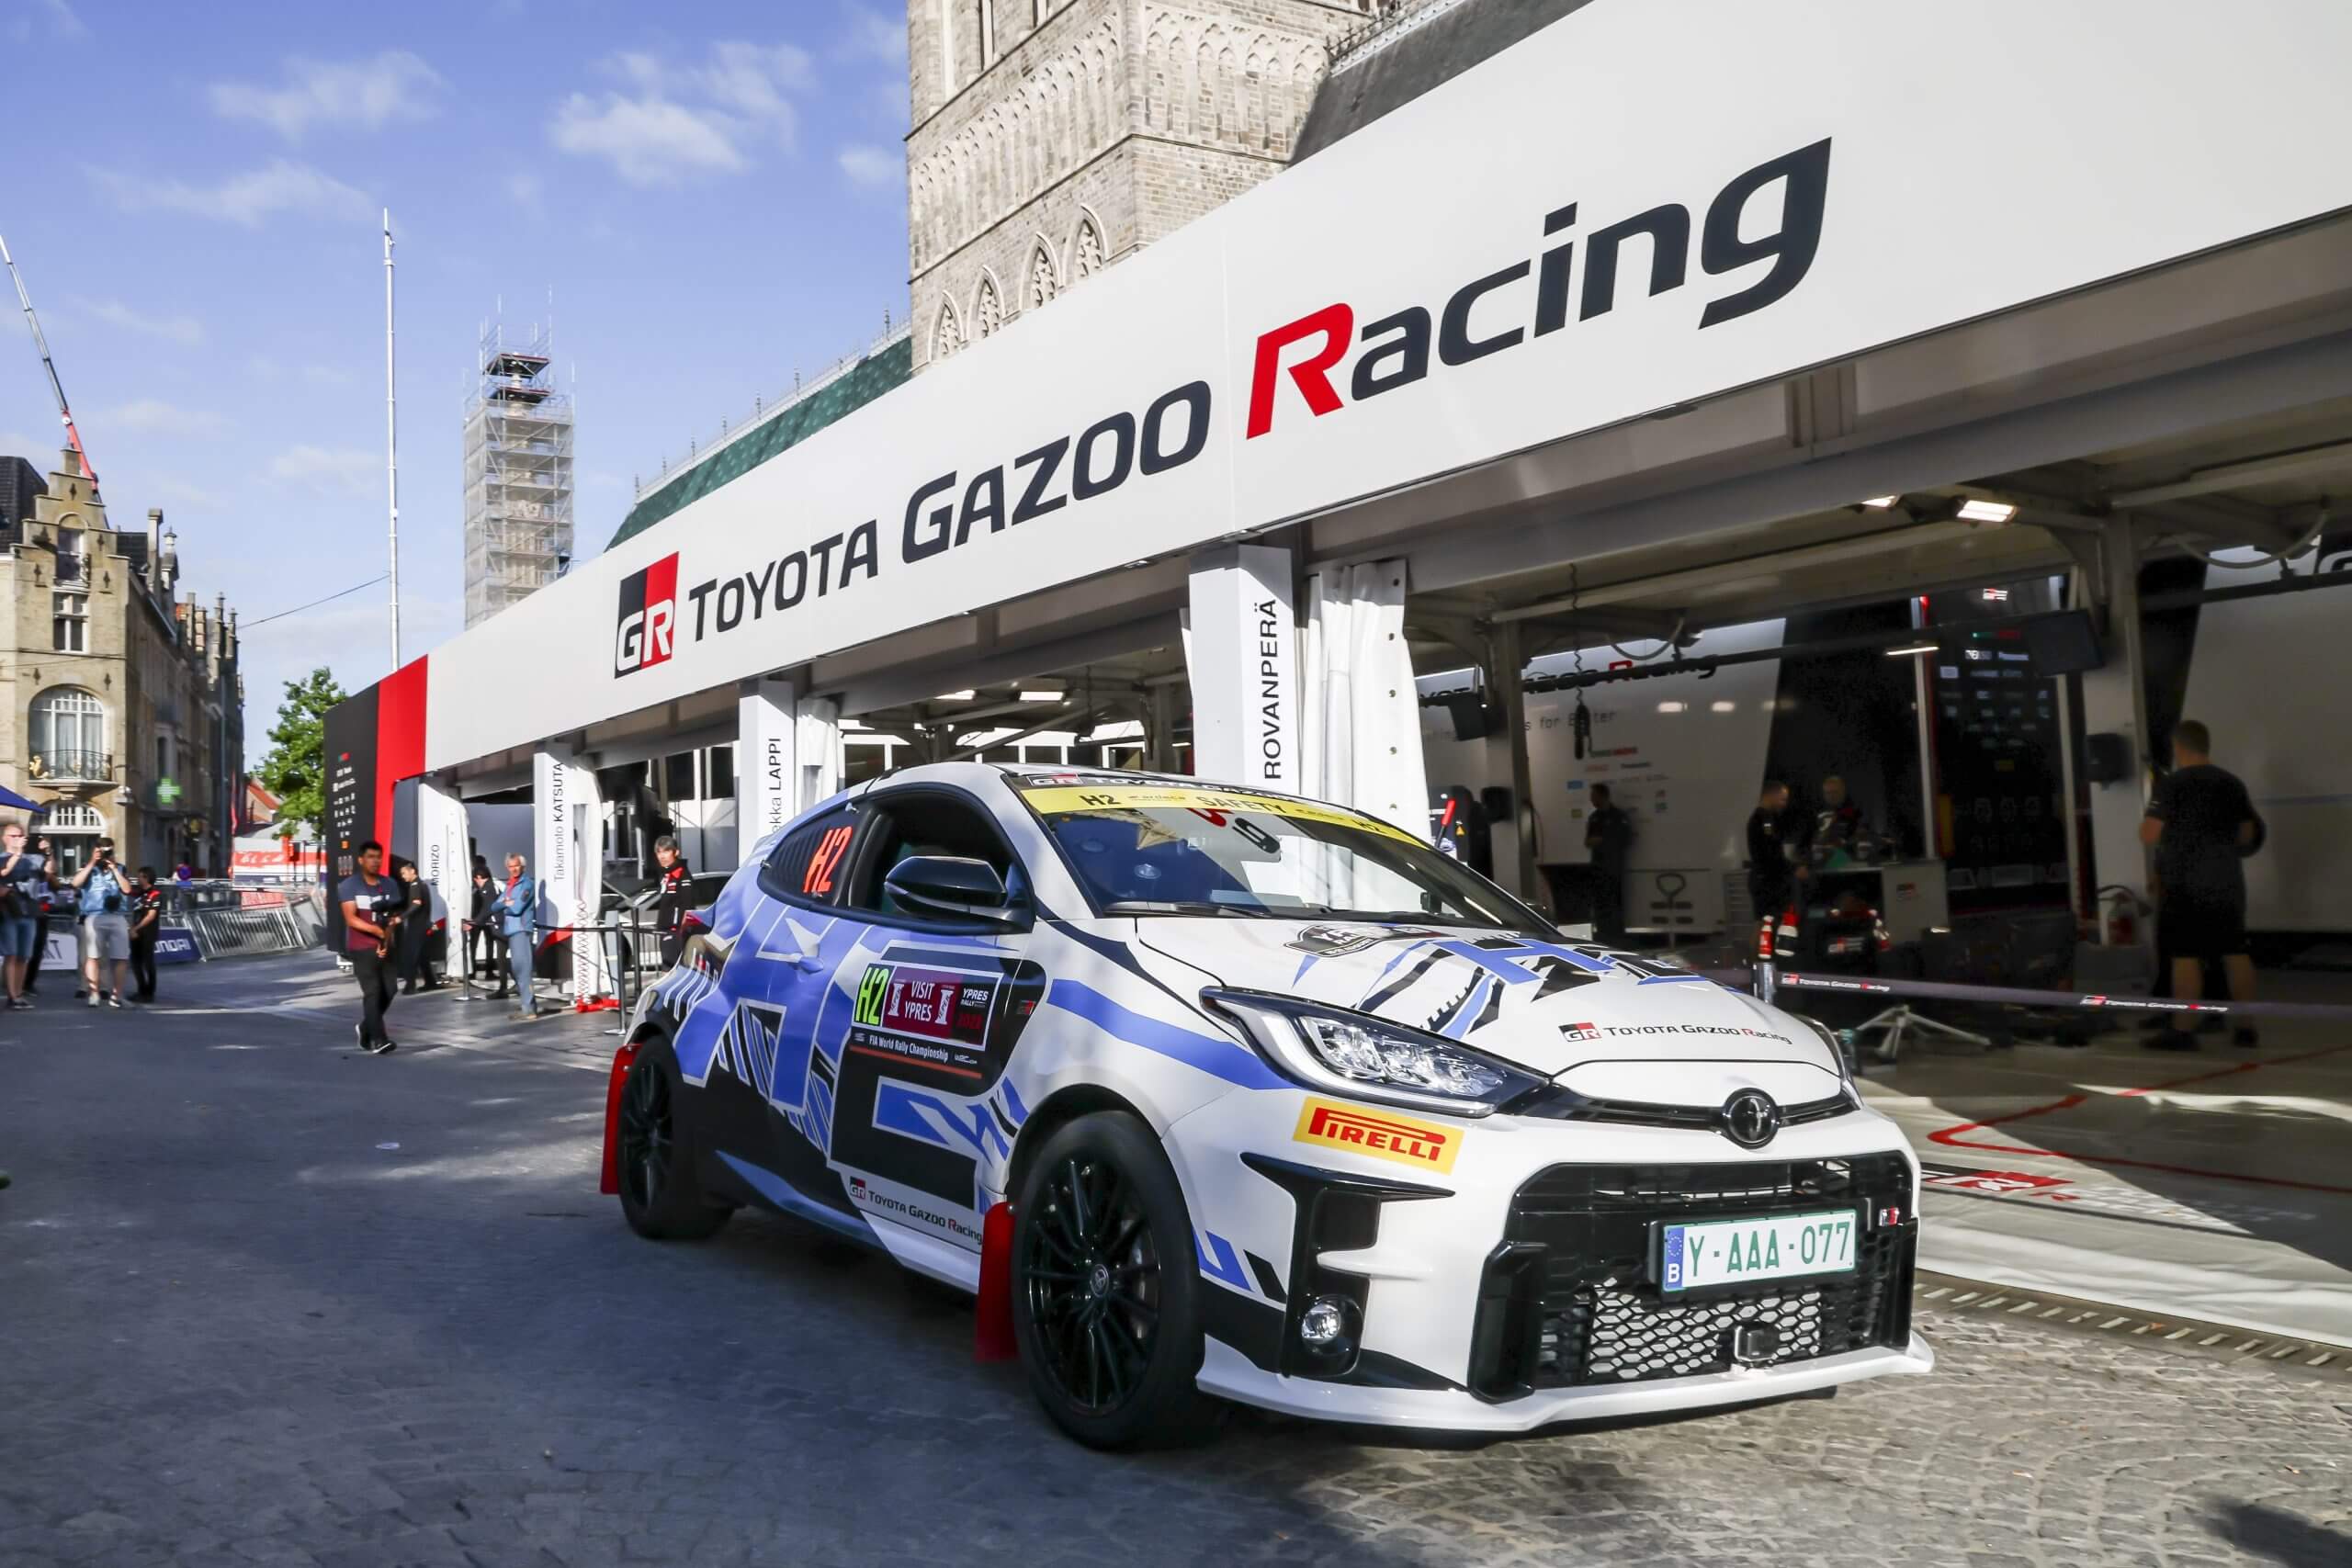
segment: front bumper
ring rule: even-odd
[[[1746,1153],[1713,1131],[1498,1117],[1462,1122],[1346,1105],[1396,1130],[1350,1147],[1316,1134],[1337,1102],[1297,1092],[1233,1094],[1171,1126],[1167,1139],[1198,1228],[1209,1342],[1200,1386],[1242,1403],[1334,1420],[1462,1430],[1523,1431],[1550,1423],[1770,1399],[1874,1376],[1928,1371],[1934,1358],[1909,1328],[1916,1248],[1917,1165],[1894,1125],[1866,1110],[1785,1129],[1766,1149]],[[1654,1224],[1852,1206],[1860,1216],[1854,1273],[1669,1298],[1655,1287],[1649,1244]],[[1315,1351],[1298,1333],[1304,1305],[1320,1296],[1340,1302],[1349,1328],[1338,1351]],[[1413,1126],[1453,1138],[1416,1142]]]

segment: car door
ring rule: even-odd
[[[1043,976],[1027,960],[1028,927],[947,918],[900,905],[885,886],[891,867],[912,855],[956,855],[985,860],[996,868],[1017,906],[1028,909],[1030,878],[986,807],[959,789],[912,784],[866,796],[862,844],[842,894],[840,924],[853,933],[844,943],[829,943],[808,1074],[831,1104],[828,1153],[847,1199],[869,1218],[978,1249],[981,1178],[1000,1176],[1022,1113],[1001,1081],[1012,1050],[1043,991]]]

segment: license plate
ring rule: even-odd
[[[1794,1277],[1849,1273],[1856,1268],[1857,1213],[1851,1210],[1659,1225],[1657,1280],[1664,1294]]]

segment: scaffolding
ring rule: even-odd
[[[549,332],[536,326],[521,346],[507,344],[503,322],[486,328],[481,341],[480,383],[467,403],[463,463],[466,625],[470,627],[554,581],[571,558],[574,533],[573,410],[570,397],[556,390],[550,376]]]

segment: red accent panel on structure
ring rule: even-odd
[[[426,717],[426,671],[429,656],[418,658],[384,678],[378,686],[376,777],[374,783],[376,836],[390,841],[393,819],[393,795],[396,784],[424,773]]]

